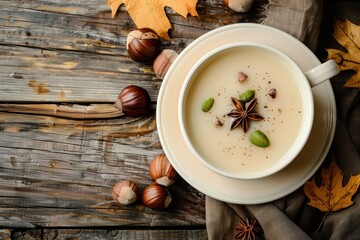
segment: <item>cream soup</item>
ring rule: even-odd
[[[267,169],[277,163],[285,154],[294,142],[298,134],[302,119],[302,103],[301,96],[295,81],[291,80],[296,75],[287,66],[284,59],[269,51],[250,46],[227,50],[219,54],[207,64],[205,68],[199,72],[188,93],[186,104],[186,123],[190,141],[199,154],[214,167],[230,173],[241,172],[248,173],[254,171],[261,171]],[[254,110],[265,119],[260,121],[250,121],[250,126],[246,134],[240,127],[230,131],[232,119],[226,115],[234,108],[231,101],[231,97],[239,98],[239,95],[248,90],[254,90],[257,104]],[[265,148],[258,147],[250,143],[249,136],[255,130],[261,130],[270,139],[270,146]],[[215,99],[214,103],[210,111],[206,112],[201,111],[201,104],[210,97]],[[238,72],[243,72],[248,76],[246,80],[238,82]],[[268,93],[273,87],[277,93],[275,98],[270,97]],[[218,118],[224,125],[218,128],[213,120]]]

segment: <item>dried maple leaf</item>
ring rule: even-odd
[[[181,0],[183,1],[175,0],[108,0],[108,5],[110,5],[112,12],[112,17],[114,17],[118,9],[122,4],[126,5],[127,10],[138,28],[149,28],[153,30],[161,37],[169,40],[168,31],[171,27],[171,25],[166,15],[164,8],[166,6],[170,7],[182,16],[186,18],[189,13],[193,16],[198,16],[196,9],[196,5],[198,0]]]
[[[319,186],[315,183],[315,179],[310,180],[305,183],[304,188],[305,193],[310,199],[309,205],[319,209],[324,212],[335,211],[351,206],[353,204],[352,197],[357,191],[359,187],[360,183],[360,174],[351,177],[344,187],[342,183],[343,181],[343,172],[337,165],[334,158],[327,169],[323,169],[321,173],[322,179],[321,185]]]
[[[344,22],[335,20],[333,37],[345,48],[346,48],[347,52],[335,49],[326,49],[328,53],[328,59],[334,59],[338,63],[340,70],[352,70],[356,73],[348,79],[344,86],[354,88],[360,88],[360,26],[354,24],[347,20]]]

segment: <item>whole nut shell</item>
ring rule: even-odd
[[[144,88],[134,85],[130,85],[126,87],[120,92],[120,93],[114,105],[117,108],[121,111],[126,115],[132,117],[141,117],[147,115],[151,110],[151,99],[148,93]]]
[[[164,49],[166,50],[161,51],[154,61],[153,65],[153,69],[155,73],[158,78],[163,79],[165,76],[169,68],[178,56],[178,53],[173,50],[169,49]]]
[[[232,10],[236,12],[239,12],[244,13],[248,11],[250,11],[249,10],[253,4],[253,1],[255,0],[224,0],[224,4]]]
[[[162,210],[168,207],[170,204],[172,200],[171,196],[167,189],[164,187],[155,183],[153,183],[144,189],[142,197],[143,204],[148,207],[152,209],[158,210]]]
[[[123,205],[128,205],[136,201],[140,196],[140,191],[139,189],[134,182],[128,180],[124,180],[117,183],[113,186],[112,192],[112,196],[115,201]]]
[[[175,182],[178,176],[177,172],[175,170],[167,158],[165,154],[162,154],[158,155],[150,162],[149,171],[151,178],[157,183],[164,186],[169,186]]]
[[[130,32],[127,37],[127,48],[129,56],[135,61],[140,62],[150,62],[155,59],[160,49],[161,42],[157,34],[153,30],[146,28],[135,30]]]

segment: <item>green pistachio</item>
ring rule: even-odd
[[[259,147],[268,147],[270,145],[270,141],[269,140],[265,134],[259,130],[256,130],[250,135],[249,140],[251,143]]]
[[[201,110],[204,112],[208,112],[212,107],[214,103],[214,99],[213,98],[209,98],[207,99],[203,102],[203,103],[201,107]]]
[[[255,95],[255,91],[253,90],[249,90],[245,92],[240,95],[239,100],[244,103],[246,103],[250,101],[254,96]]]

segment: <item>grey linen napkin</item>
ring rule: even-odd
[[[206,196],[206,223],[209,240],[234,239],[235,229],[238,225],[239,217],[252,219],[256,218],[263,230],[263,234],[257,234],[256,239],[284,240],[309,239],[360,239],[360,194],[356,194],[353,205],[349,208],[334,212],[327,216],[321,229],[316,234],[315,232],[325,214],[307,204],[308,200],[301,188],[285,197],[270,203],[254,205],[239,205],[222,202]],[[342,97],[336,99],[338,108],[342,109],[338,115],[336,131],[332,148],[324,165],[331,159],[330,155],[334,154],[338,164],[344,171],[344,182],[352,175],[360,174],[359,138],[360,134],[359,124],[360,120],[359,101],[360,95],[358,89],[347,89],[343,87],[339,76],[333,79],[334,94]],[[322,0],[270,0],[266,8],[266,17],[262,23],[285,31],[297,38],[308,46],[311,50],[315,51],[317,45],[322,15]]]

